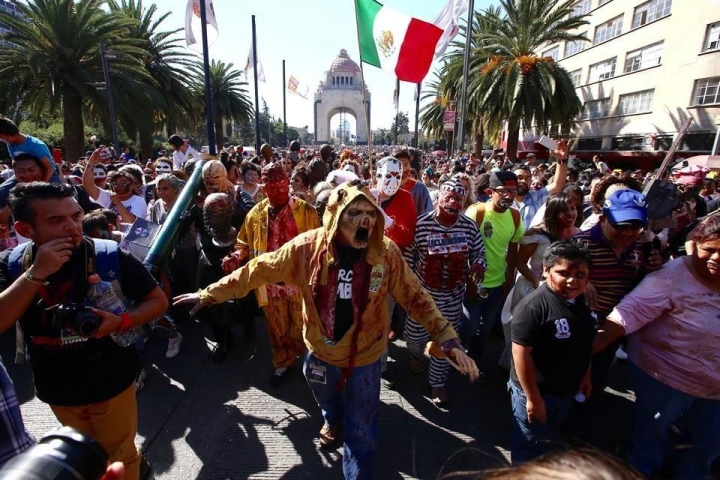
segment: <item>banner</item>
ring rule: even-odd
[[[436,46],[435,53],[435,58],[439,58],[445,53],[446,49],[449,44],[459,31],[459,17],[469,9],[469,0],[449,0],[444,8],[432,22],[436,26],[442,29],[443,33]]]
[[[188,0],[186,12],[185,28],[186,42],[187,46],[195,51],[202,52],[202,41],[200,0]],[[212,0],[204,0],[206,8],[206,17],[207,25],[211,28],[207,28],[208,47],[217,39],[219,32],[216,17]]]
[[[444,114],[444,131],[446,132],[450,132],[454,131],[455,120],[456,112],[454,111],[446,110]]]
[[[308,85],[300,82],[295,76],[291,75],[288,81],[287,89],[292,93],[306,99],[308,98],[309,90],[310,90]]]

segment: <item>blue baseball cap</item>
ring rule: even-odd
[[[647,225],[648,221],[647,204],[645,196],[639,192],[629,189],[618,189],[609,194],[605,200],[603,210],[603,215],[607,218],[611,225],[638,224]]]

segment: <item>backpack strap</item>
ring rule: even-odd
[[[19,278],[27,268],[25,268],[23,264],[26,257],[26,253],[32,253],[32,242],[27,242],[27,243],[17,246],[12,250],[8,259],[8,266],[9,272],[13,281]]]
[[[481,228],[484,218],[486,207],[486,203],[479,202],[474,205],[475,207],[475,217],[474,219],[479,228]],[[515,232],[513,234],[513,238],[518,230],[521,222],[520,213],[516,208],[509,207],[515,228]]]

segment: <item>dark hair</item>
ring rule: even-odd
[[[698,244],[700,244],[709,241],[720,240],[720,214],[715,213],[702,220],[692,235],[692,239]]]
[[[176,148],[180,147],[184,144],[184,140],[179,135],[175,134],[171,136],[170,136],[167,142]]]
[[[558,237],[558,214],[569,211],[572,198],[569,194],[563,192],[559,192],[550,196],[547,200],[543,223],[546,231],[552,236],[556,238]]]
[[[33,155],[26,153],[20,153],[12,160],[13,168],[17,162],[22,161],[34,161],[43,172],[46,170],[44,166],[39,158]]]
[[[590,200],[592,207],[594,213],[601,214],[602,212],[606,193],[609,187],[616,184],[623,184],[628,188],[642,193],[642,187],[638,181],[630,176],[624,175],[617,177],[613,175],[609,175],[597,184],[595,189],[591,195]]]
[[[75,196],[75,191],[73,187],[67,184],[62,184],[43,182],[32,182],[19,184],[13,188],[10,192],[9,204],[13,215],[16,221],[21,221],[32,225],[36,217],[32,204],[32,200],[41,200],[54,199],[59,200]]]
[[[110,224],[106,216],[100,211],[93,211],[86,215],[82,221],[83,233],[88,236],[92,237],[95,231],[106,232],[110,233]]]
[[[543,256],[543,266],[549,270],[559,262],[563,260],[579,260],[585,262],[590,268],[592,265],[592,259],[586,243],[578,239],[572,238],[572,239],[556,241],[547,248]]]
[[[13,121],[4,116],[0,115],[0,135],[16,135],[20,132],[18,128]]]
[[[306,188],[307,187],[309,186],[309,178],[308,174],[306,170],[302,168],[297,168],[295,169],[294,169],[291,175],[291,180],[293,178],[292,177],[299,176],[303,182]]]
[[[574,183],[567,183],[563,189],[563,192],[570,195],[577,195],[579,198],[579,204],[576,206],[578,215],[575,224],[576,227],[580,227],[584,220],[583,203],[584,197],[584,193],[582,188],[578,184]]]
[[[251,170],[255,171],[259,176],[261,172],[259,166],[254,163],[250,161],[243,161],[240,165],[240,172],[243,177],[247,172]]]
[[[101,212],[107,219],[110,224],[115,225],[119,217],[119,214],[118,214],[112,210],[108,209],[102,209]]]

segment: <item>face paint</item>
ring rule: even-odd
[[[453,216],[458,215],[462,209],[466,192],[465,188],[459,183],[454,183],[451,181],[442,185],[438,200],[438,206],[443,212]]]
[[[343,211],[339,220],[338,229],[338,233],[341,242],[353,248],[360,249],[366,248],[370,237],[374,231],[377,218],[377,211],[374,205],[366,199],[361,197],[351,202]]]
[[[403,175],[403,167],[401,162],[391,157],[387,157],[380,161],[376,173],[377,183],[378,187],[385,196],[391,197],[396,194],[400,187],[401,180]]]
[[[265,193],[271,206],[276,207],[282,206],[288,203],[289,199],[289,191],[290,193],[289,183],[286,179],[278,181],[267,181],[265,176],[263,177]]]
[[[94,183],[99,186],[104,184],[106,182],[107,176],[106,172],[103,168],[97,168],[93,170]]]
[[[131,192],[132,188],[132,182],[130,178],[123,176],[116,176],[111,185],[114,192],[119,195],[125,195]]]
[[[155,173],[160,174],[167,173],[171,173],[172,169],[171,165],[167,163],[163,162],[159,162],[155,167]]]
[[[213,160],[204,165],[202,170],[203,182],[207,191],[213,193],[221,192],[224,184],[228,183],[227,178],[227,172],[223,164],[219,161]]]

